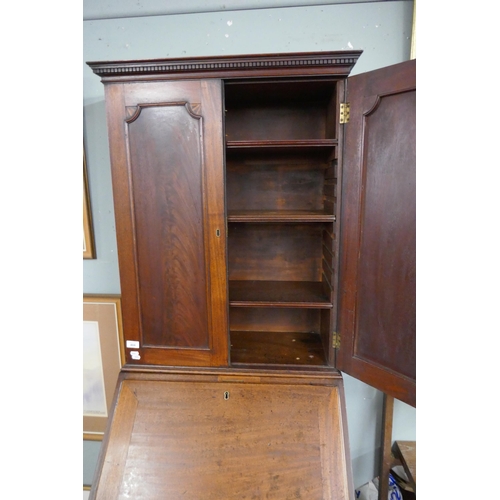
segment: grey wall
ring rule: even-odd
[[[259,8],[273,3],[255,0],[237,4],[246,6],[248,10],[228,10],[235,2],[224,2],[227,8],[223,12],[210,10],[221,8],[220,2],[201,1],[167,2],[170,12],[157,1],[101,2],[97,0],[86,0],[84,4],[83,45],[83,70],[84,140],[86,149],[90,192],[98,259],[83,262],[83,293],[120,293],[109,158],[106,127],[103,86],[84,61],[137,59],[232,54],[358,49],[364,50],[352,74],[360,73],[409,59],[413,8],[413,1],[328,4],[316,1],[314,5],[277,8]],[[380,441],[382,393],[345,374],[345,386],[351,453],[355,486],[359,486],[377,475],[378,453]],[[393,438],[414,440],[416,436],[416,410],[400,402],[395,403]],[[84,442],[84,483],[90,484],[99,447],[99,442]],[[305,4],[297,0],[288,5]],[[286,5],[285,0],[273,4]],[[205,12],[191,12],[198,8]]]
[[[220,12],[286,7],[311,6],[353,3],[359,3],[359,0],[170,0],[166,2],[162,0],[108,0],[104,2],[100,0],[84,0],[83,19],[85,20],[151,16],[193,13]],[[386,0],[364,0],[364,2],[374,2]]]

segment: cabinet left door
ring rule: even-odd
[[[224,366],[228,364],[227,290],[222,107],[221,80],[111,82],[106,84],[106,97],[122,299],[123,319],[127,364],[185,366]]]

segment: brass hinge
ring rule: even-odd
[[[332,347],[335,349],[339,349],[340,347],[340,333],[334,331],[332,337]]]
[[[348,103],[341,103],[340,106],[340,124],[348,123],[349,122],[350,112],[350,104]]]

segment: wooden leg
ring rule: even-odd
[[[394,409],[394,398],[385,394],[384,393],[383,408],[382,441],[379,480],[379,491],[378,500],[388,500],[389,482],[389,473],[393,463],[393,458],[391,449],[392,445],[393,407]]]

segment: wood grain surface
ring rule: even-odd
[[[278,384],[260,372],[260,378],[234,373],[225,375],[217,381],[209,381],[211,377],[181,375],[164,380],[129,380],[122,381],[102,472],[90,498],[110,500],[132,498],[138,500],[177,499],[202,500],[270,499],[337,500],[348,498],[349,489],[345,466],[345,436],[339,380],[325,378],[325,382],[303,379],[297,381],[292,377],[282,377]]]

